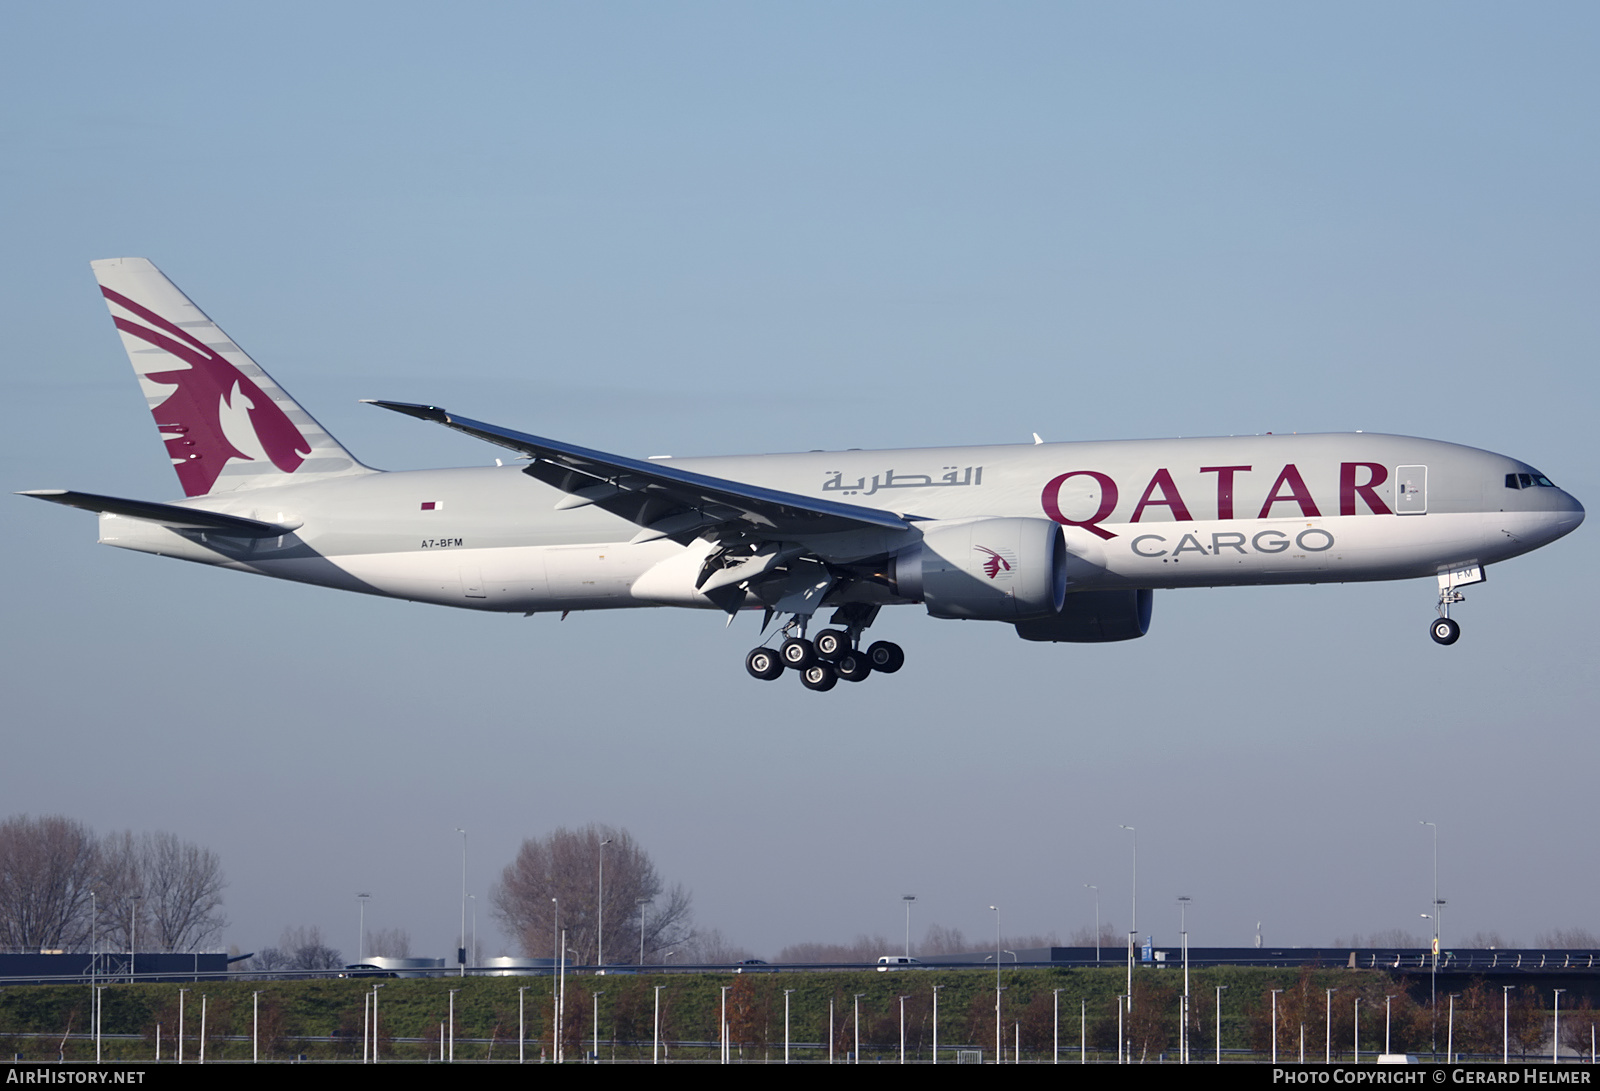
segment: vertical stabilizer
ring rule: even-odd
[[[146,258],[117,258],[91,262],[92,267],[187,497],[368,472],[216,325]]]

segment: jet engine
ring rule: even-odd
[[[1079,591],[1068,595],[1062,609],[1053,616],[1019,622],[1015,626],[1019,636],[1026,640],[1039,641],[1087,643],[1110,642],[1137,638],[1146,634],[1151,620],[1153,593],[1150,589]]]
[[[920,522],[922,541],[895,554],[892,579],[898,595],[923,602],[931,616],[942,618],[1014,621],[1055,616],[1066,598],[1068,557],[1060,524],[1030,517]]]

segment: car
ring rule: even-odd
[[[918,959],[907,956],[882,956],[877,961],[877,971],[884,972],[909,967],[921,967],[922,963]]]

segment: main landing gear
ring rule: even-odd
[[[753,677],[765,681],[776,680],[787,669],[798,671],[803,686],[814,691],[828,691],[840,681],[860,682],[874,672],[892,674],[904,666],[905,656],[899,645],[886,641],[876,641],[864,650],[859,647],[861,631],[872,619],[841,610],[833,616],[833,623],[847,625],[846,629],[825,629],[812,641],[805,636],[807,618],[797,615],[781,630],[787,635],[776,650],[764,646],[753,649],[746,656],[746,669]]]

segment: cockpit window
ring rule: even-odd
[[[1554,484],[1545,476],[1535,473],[1508,473],[1505,478],[1505,484],[1507,488],[1516,489],[1524,489],[1536,487],[1542,487],[1555,488]]]

